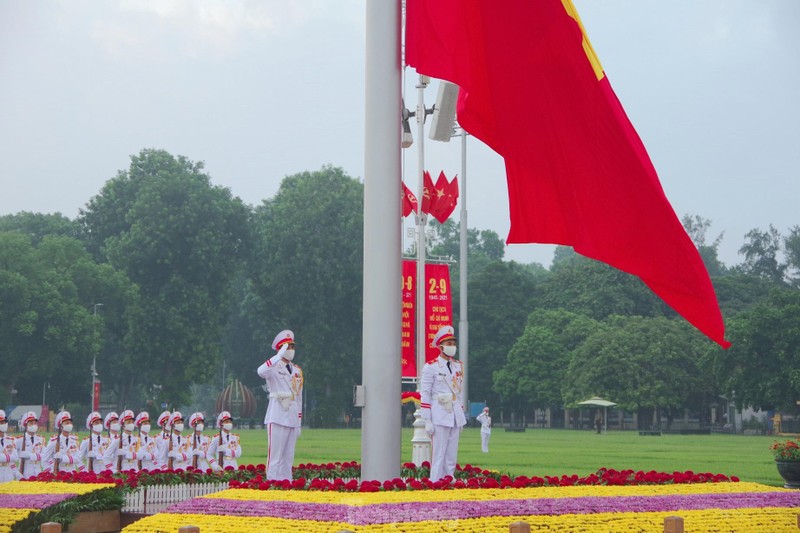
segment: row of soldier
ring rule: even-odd
[[[237,460],[242,454],[239,436],[231,432],[233,425],[230,412],[222,411],[216,419],[219,430],[212,435],[204,434],[205,420],[203,413],[196,412],[189,417],[187,429],[181,413],[164,411],[158,418],[157,424],[160,428],[155,436],[151,436],[151,422],[147,411],[136,415],[129,409],[119,415],[115,412],[108,413],[104,418],[97,412],[90,413],[85,422],[90,435],[82,439],[73,431],[74,426],[70,412],[62,411],[55,416],[56,434],[48,439],[38,434],[38,419],[33,411],[26,412],[21,418],[19,427],[23,435],[15,436],[9,434],[6,413],[0,409],[0,482],[33,477],[44,471],[55,473],[62,471],[91,471],[98,473],[108,470],[115,472],[147,470],[186,469],[190,466],[199,470],[237,468]]]

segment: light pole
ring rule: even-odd
[[[43,383],[43,389],[42,406],[43,408],[46,404],[46,389],[50,389],[50,385],[47,381]]]
[[[92,386],[91,393],[92,405],[91,409],[92,411],[96,410],[96,385],[97,381],[96,362],[96,353],[93,356],[93,362],[91,368]],[[93,312],[95,319],[96,324],[97,308],[104,305],[101,303],[95,303],[93,307],[94,307]]]

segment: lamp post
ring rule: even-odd
[[[47,381],[43,383],[43,391],[42,402],[42,406],[43,408],[46,404],[46,389],[50,389],[50,385]]]
[[[93,354],[93,362],[91,368],[92,385],[91,394],[92,404],[91,410],[96,410],[96,385],[97,381],[96,362],[96,354]],[[101,303],[95,303],[94,305],[93,313],[96,322],[97,308],[104,305]]]

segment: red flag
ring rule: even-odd
[[[441,223],[445,222],[455,209],[459,194],[458,189],[457,178],[454,178],[450,183],[442,170],[433,189],[432,198],[432,205],[430,214]]]
[[[430,175],[428,171],[425,171],[423,177],[423,195],[422,204],[421,208],[423,213],[429,213],[433,205],[435,200],[432,196],[433,194],[434,186]]]
[[[417,200],[414,195],[403,182],[402,185],[402,216],[407,217],[412,211],[416,213],[417,211]]]
[[[458,123],[501,155],[506,163],[511,222],[508,243],[549,243],[571,245],[578,252],[640,277],[658,296],[705,334],[725,348],[724,325],[712,285],[698,252],[668,202],[646,150],[615,95],[592,48],[570,0],[509,0],[500,4],[478,0],[407,0],[406,59],[418,72],[459,84]]]

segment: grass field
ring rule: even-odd
[[[459,449],[459,464],[470,464],[515,475],[537,476],[570,474],[587,475],[602,467],[618,469],[651,470],[668,472],[689,470],[736,476],[743,480],[781,487],[783,483],[777,472],[769,447],[776,438],[770,436],[708,435],[680,435],[640,436],[636,431],[598,434],[592,431],[530,429],[522,433],[505,432],[501,427],[493,430],[488,454],[481,454],[479,428],[466,428],[462,434]],[[303,429],[296,448],[295,464],[360,461],[361,431],[354,429]],[[239,464],[264,464],[266,457],[266,430],[241,430],[240,435],[244,452]],[[401,462],[411,460],[411,429],[403,429]]]

